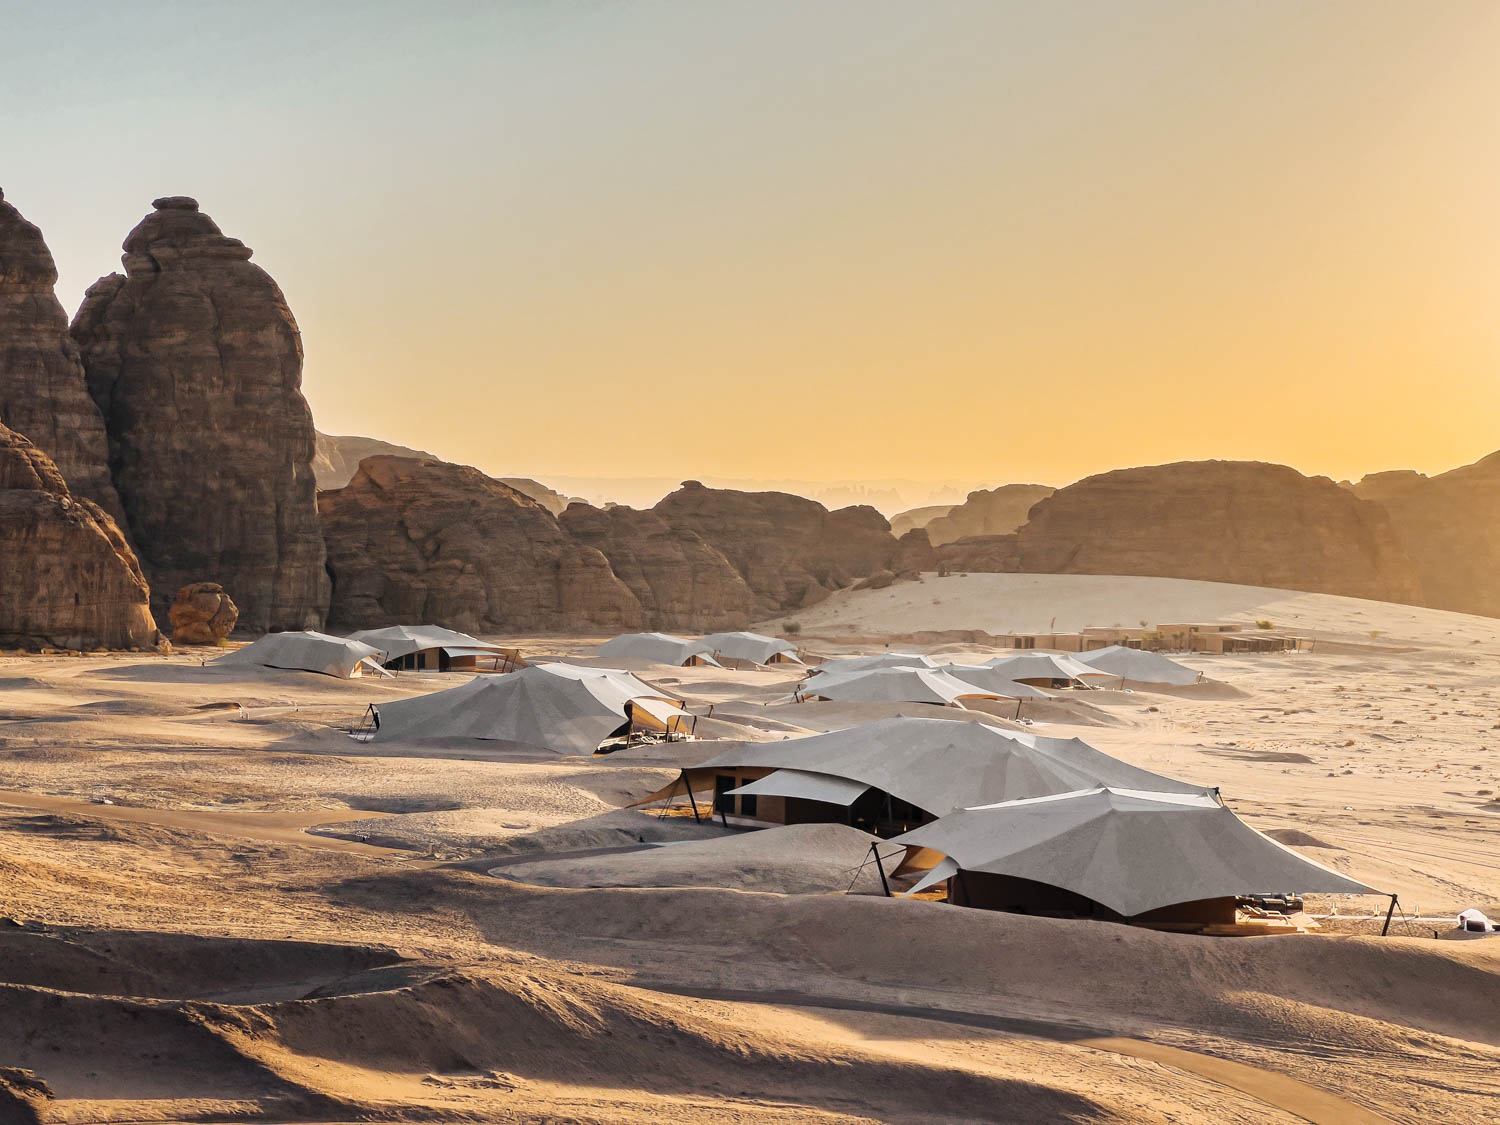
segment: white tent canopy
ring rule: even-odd
[[[710,773],[728,768],[794,771],[871,786],[937,816],[970,805],[1060,793],[1106,784],[1197,794],[1202,788],[1129,765],[1078,740],[1008,733],[984,723],[928,718],[895,717],[832,732],[767,743],[745,743],[685,772]],[[655,796],[666,797],[677,784]]]
[[[973,685],[991,694],[1010,699],[1025,699],[1030,698],[1047,699],[1054,698],[1046,692],[1034,687],[1011,680],[1000,670],[986,666],[977,666],[957,664],[942,665],[940,671],[965,683]]]
[[[1009,680],[1022,683],[1037,680],[1052,681],[1057,680],[1084,683],[1089,679],[1116,678],[1113,674],[1082,664],[1068,656],[1042,653],[1027,653],[1009,657],[998,657],[988,662],[983,666],[999,672]]]
[[[831,673],[849,673],[888,668],[936,668],[939,664],[927,655],[895,652],[884,652],[875,654],[832,658],[810,668],[808,676],[813,676]]]
[[[808,678],[798,685],[796,695],[798,699],[819,698],[838,701],[927,703],[964,708],[963,699],[985,698],[998,699],[1000,695],[930,668],[886,667],[844,673],[828,672]]]
[[[893,839],[890,843],[942,853],[950,862],[938,863],[910,893],[962,871],[990,873],[1028,880],[1081,895],[1126,918],[1181,903],[1246,895],[1314,892],[1364,894],[1381,893],[1334,870],[1307,859],[1249,827],[1210,793],[1171,793],[1109,787],[1094,787],[1072,792],[958,810]]]
[[[702,638],[702,643],[708,645],[717,656],[747,661],[758,664],[765,664],[777,659],[793,663],[803,663],[796,653],[795,644],[781,639],[743,631],[711,634]]]
[[[1095,651],[1078,655],[1077,661],[1103,672],[1136,682],[1174,686],[1186,686],[1198,682],[1200,673],[1158,653],[1114,645]]]
[[[380,666],[378,649],[360,642],[313,631],[270,633],[247,645],[217,658],[216,664],[248,664],[281,669],[310,671],[347,679],[369,673],[385,676],[389,674]]]
[[[654,729],[671,728],[672,716],[666,708],[679,712],[683,701],[664,694],[625,671],[555,663],[532,666],[502,677],[479,677],[452,689],[381,705],[377,742],[465,738],[508,741],[564,753],[592,754],[608,738],[626,732],[633,721]],[[644,704],[639,715],[632,714],[632,704]]]
[[[428,625],[413,626],[399,625],[383,628],[357,631],[349,635],[349,639],[372,646],[380,652],[387,663],[416,652],[428,650],[446,650],[451,655],[505,654],[506,650],[503,646],[490,644],[466,634],[438,626]]]
[[[603,659],[636,661],[682,667],[695,658],[713,664],[713,646],[704,640],[694,640],[657,632],[622,634],[604,643],[598,650],[598,656]]]

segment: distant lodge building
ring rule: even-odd
[[[1064,652],[1088,652],[1114,645],[1151,651],[1230,653],[1297,651],[1304,645],[1304,639],[1291,634],[1227,623],[1172,623],[1136,628],[1086,628],[1078,632],[1058,633],[1020,633],[997,636],[993,643],[996,647],[1015,649],[1046,649]]]

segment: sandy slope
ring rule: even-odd
[[[144,1120],[904,1120],[1317,1121],[1472,1119],[1500,1096],[1500,941],[1432,941],[1444,915],[1473,904],[1500,915],[1500,621],[1335,598],[1160,580],[1063,577],[1043,595],[1020,577],[970,575],[832,599],[801,618],[832,633],[1016,627],[1241,615],[1320,632],[1319,652],[1190,659],[1216,682],[1175,692],[1097,691],[1068,695],[1029,729],[1080,736],[1145,767],[1216,785],[1249,821],[1318,859],[1393,891],[1436,921],[1400,924],[1393,939],[1349,935],[1379,902],[1326,898],[1314,908],[1341,912],[1322,936],[1232,942],[844,894],[863,845],[842,829],[754,835],[623,809],[713,744],[636,749],[606,758],[559,758],[494,747],[373,751],[343,734],[368,704],[457,682],[421,676],[347,683],[291,673],[224,675],[188,656],[0,657],[0,908],[0,1118],[89,1122]],[[780,738],[914,707],[780,704],[796,672],[651,669],[644,674],[716,713],[701,729],[725,737]],[[589,659],[586,640],[526,638],[531,650]],[[4,1066],[32,1069],[56,1096],[48,1099]]]

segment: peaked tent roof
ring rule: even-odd
[[[1100,671],[1138,682],[1179,686],[1186,686],[1198,682],[1200,673],[1158,653],[1114,645],[1079,655],[1076,660]]]
[[[459,649],[467,653],[493,652],[498,653],[505,651],[502,646],[490,644],[466,634],[434,625],[407,626],[400,625],[376,629],[362,630],[351,633],[348,638],[378,649],[387,663],[415,652],[433,649]]]
[[[998,694],[957,679],[935,669],[903,667],[885,667],[844,673],[828,672],[805,680],[797,686],[797,698],[819,697],[841,701],[929,703],[960,707],[964,698],[1001,698]]]
[[[606,740],[632,721],[626,705],[637,699],[664,700],[680,708],[683,701],[669,696],[624,671],[553,663],[532,666],[501,677],[479,677],[452,689],[384,704],[379,708],[381,721],[375,741],[466,738],[509,741],[565,753],[591,754]]]
[[[1054,697],[1043,690],[1011,680],[1001,670],[984,666],[950,664],[941,666],[939,670],[954,678],[1001,697],[1014,699],[1035,698],[1049,699]]]
[[[1106,677],[1115,678],[1113,674],[1082,664],[1068,656],[1043,653],[1026,653],[1016,656],[998,657],[987,662],[984,666],[999,671],[1007,678],[1014,681],[1037,679],[1076,680],[1082,682],[1085,677]]]
[[[1252,829],[1208,793],[1177,794],[1095,786],[1075,792],[962,809],[896,837],[890,842],[941,852],[953,862],[936,866],[916,887],[929,885],[960,869],[1026,879],[1080,894],[1126,917],[1177,904],[1239,895],[1302,892],[1373,894],[1381,892],[1304,857]]]
[[[791,770],[863,783],[939,816],[969,805],[1062,793],[1104,784],[1197,794],[1202,788],[1129,765],[1078,740],[1008,733],[984,723],[928,718],[895,717],[823,734],[766,743],[745,743],[685,772],[731,767]]]
[[[599,647],[598,656],[605,659],[632,660],[669,665],[682,666],[695,656],[712,660],[713,646],[704,640],[693,640],[658,632],[643,632],[616,636]]]
[[[895,652],[831,658],[809,669],[809,676],[833,673],[848,673],[887,668],[939,668],[938,662],[926,655]]]
[[[739,631],[711,634],[702,638],[702,643],[709,645],[714,653],[728,658],[745,660],[760,664],[767,663],[773,656],[784,654],[796,662],[801,663],[800,658],[796,656],[796,647],[791,642],[750,632]]]
[[[281,669],[311,671],[346,679],[360,675],[367,670],[383,676],[388,674],[379,664],[380,652],[371,646],[357,641],[312,631],[268,633],[249,644],[218,658],[214,664],[249,664]]]

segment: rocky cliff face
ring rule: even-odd
[[[25,435],[51,458],[75,495],[96,502],[115,520],[123,523],[123,513],[109,473],[107,440],[101,413],[88,392],[78,350],[69,334],[67,317],[53,290],[58,276],[55,264],[38,228],[24,219],[0,191],[0,415],[14,431]]]
[[[574,503],[559,518],[560,528],[575,540],[598,550],[607,558],[615,575],[628,586],[642,606],[646,626],[652,629],[709,632],[740,628],[755,617],[756,596],[727,559],[692,530],[674,530],[658,513],[622,507],[599,509],[583,503]]]
[[[930,541],[935,548],[967,537],[1001,535],[1012,533],[1027,521],[1030,510],[1035,504],[1053,494],[1053,487],[1031,484],[1008,484],[992,489],[971,492],[964,503],[928,521],[925,526]]]
[[[1201,579],[1421,604],[1424,593],[1415,568],[1401,549],[1384,510],[1323,478],[1309,478],[1285,466],[1248,462],[1207,461],[1120,470],[1089,477],[1038,503],[1018,535],[1020,572],[1120,574]]]
[[[813,605],[831,593],[877,571],[889,568],[898,547],[883,516],[872,508],[860,505],[831,512],[811,499],[777,492],[750,493],[708,488],[694,480],[661,500],[653,510],[678,532],[693,532],[721,553],[741,575],[758,600],[758,613],[768,615]]]
[[[175,590],[193,581],[218,581],[241,608],[241,625],[254,632],[321,626],[329,599],[318,521],[313,470],[314,433],[310,411],[300,391],[302,352],[299,330],[276,282],[250,260],[251,251],[237,239],[227,238],[191,198],[173,197],[155,200],[154,209],[124,240],[125,275],[111,274],[91,287],[71,329],[81,351],[90,393],[102,413],[109,442],[109,462],[131,534],[163,615]]]
[[[378,456],[367,459],[347,486],[318,495],[333,587],[330,622],[351,629],[402,623],[432,623],[472,633],[527,631],[621,631],[640,628],[646,618],[639,602],[598,550],[572,540],[540,504],[472,468],[434,460]]]
[[[0,644],[8,647],[129,648],[153,645],[158,635],[149,607],[149,590],[133,553],[111,518],[91,500],[73,496],[53,461],[27,439],[0,424]]]
[[[1379,504],[1388,514],[1400,544],[1416,566],[1428,605],[1439,608],[1500,617],[1500,452],[1479,461],[1432,478],[1410,471],[1366,475],[1353,489],[1357,496]]]

